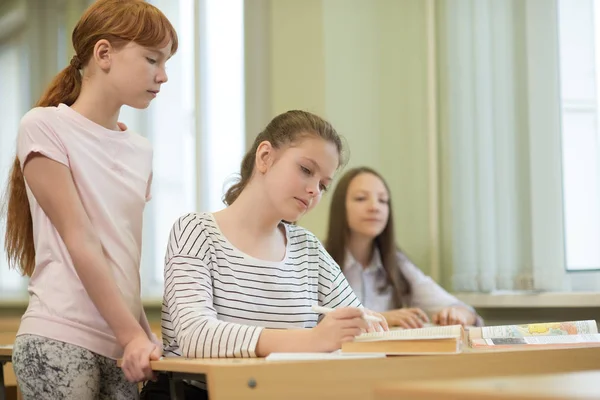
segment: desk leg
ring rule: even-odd
[[[5,364],[4,362],[0,362],[0,400],[6,400],[7,397],[6,392],[5,384],[4,379],[4,375],[3,368]]]
[[[171,400],[185,400],[184,385],[183,381],[179,378],[174,377],[174,374],[169,374],[169,378],[170,394]],[[5,399],[0,399],[1,400]]]

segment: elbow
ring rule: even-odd
[[[93,251],[101,248],[101,243],[96,233],[91,228],[79,227],[81,228],[66,229],[61,235],[64,243],[72,257],[78,253],[84,254],[88,254],[89,251]]]
[[[209,320],[205,320],[200,323],[190,327],[188,329],[182,330],[176,334],[176,339],[181,351],[181,355],[187,358],[209,358],[210,354],[206,349],[205,343],[209,341],[214,334],[214,330],[209,324]]]

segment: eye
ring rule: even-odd
[[[305,173],[307,175],[311,175],[312,173],[309,169],[301,165],[300,168],[304,174]]]
[[[327,192],[329,188],[329,187],[323,184],[320,185],[320,190],[323,192]]]
[[[156,60],[149,57],[146,57],[147,61],[151,64],[155,64],[157,62]]]
[[[367,198],[360,196],[362,197],[355,197],[355,199],[353,200],[358,201],[363,201]]]
[[[379,202],[383,204],[388,204],[389,202],[389,200],[387,199],[379,199]]]

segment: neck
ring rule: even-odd
[[[88,119],[99,125],[111,130],[119,130],[117,123],[119,116],[121,105],[111,99],[111,96],[107,95],[106,91],[98,85],[88,80],[84,79],[82,84],[81,93],[71,108]]]
[[[364,268],[368,267],[370,263],[373,256],[374,242],[372,238],[357,234],[353,234],[349,236],[347,244],[347,248],[350,252],[356,261],[358,261]]]
[[[279,225],[282,217],[272,212],[273,208],[268,206],[268,201],[263,192],[249,183],[240,194],[233,204],[222,212],[228,215],[228,219],[236,221],[236,225],[243,229],[246,233],[251,235],[256,238],[269,236],[279,229]]]

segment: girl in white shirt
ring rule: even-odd
[[[337,185],[332,197],[326,249],[342,269],[349,283],[365,307],[381,312],[390,326],[398,326],[406,328],[418,328],[429,322],[441,325],[461,324],[466,325],[481,325],[483,321],[472,308],[451,295],[418,269],[398,248],[395,240],[393,216],[389,189],[381,175],[367,167],[359,167],[347,171]]]

